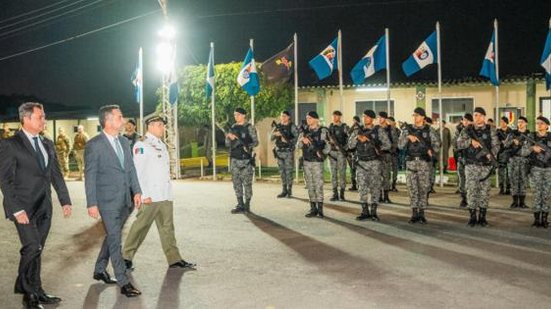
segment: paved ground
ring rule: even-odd
[[[135,258],[136,269],[132,274],[134,281],[144,294],[134,300],[120,295],[117,288],[95,282],[91,277],[95,259],[103,233],[101,225],[86,216],[82,182],[68,182],[75,207],[73,218],[64,221],[57,206],[52,228],[43,259],[43,279],[46,290],[64,298],[60,308],[345,308],[551,308],[551,230],[529,228],[532,218],[529,211],[512,211],[507,209],[508,197],[493,196],[489,213],[490,228],[470,228],[466,226],[466,211],[457,208],[458,198],[450,188],[441,190],[432,198],[426,226],[408,224],[409,210],[404,186],[390,197],[396,204],[381,206],[381,223],[354,221],[360,206],[354,202],[335,202],[326,205],[326,219],[307,219],[303,216],[307,209],[306,193],[302,186],[295,187],[295,199],[274,199],[280,188],[277,184],[258,183],[254,184],[253,215],[230,215],[229,210],[235,204],[230,182],[183,181],[175,184],[177,236],[184,257],[199,264],[197,271],[168,270],[154,227]],[[20,308],[21,297],[11,294],[17,267],[19,244],[13,224],[1,219],[0,294],[4,296],[0,308]],[[358,195],[349,193],[348,197],[355,200]]]

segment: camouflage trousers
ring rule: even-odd
[[[392,174],[391,185],[391,189],[394,187],[397,181],[398,171],[398,153],[393,153],[391,156],[391,170]]]
[[[498,169],[498,173],[499,187],[507,189],[508,188],[510,189],[511,184],[510,183],[510,177],[508,169],[508,164],[506,163],[500,163]]]
[[[243,198],[246,200],[250,200],[252,196],[252,184],[254,173],[254,168],[250,165],[249,160],[243,160],[231,158],[231,170],[233,187],[236,195],[237,199]]]
[[[355,160],[356,158],[354,154],[353,153],[349,153],[349,154],[347,157],[348,164],[350,168],[351,174],[351,180],[353,185],[355,185],[357,181],[357,177],[356,166],[357,164]]]
[[[483,208],[487,208],[489,203],[489,195],[491,187],[490,180],[489,178],[481,182],[480,179],[486,176],[490,172],[491,168],[490,166],[481,165],[473,164],[469,164],[465,166],[466,184],[465,182],[467,197],[467,201],[469,209]]]
[[[429,164],[430,186],[431,187],[433,187],[435,183],[436,173],[435,174],[436,168],[435,164],[438,164],[432,160]]]
[[[304,161],[303,166],[306,185],[308,189],[309,198],[310,202],[323,202],[324,195],[323,194],[323,187],[324,183],[323,174],[323,162],[314,162]]]
[[[57,156],[60,169],[64,177],[68,175],[69,171],[69,159],[68,152],[62,151],[64,152],[57,152]]]
[[[551,204],[551,168],[532,167],[530,176],[531,180],[531,187],[533,192],[534,198],[534,204],[533,208],[535,212],[543,211],[544,212],[549,212]]]
[[[382,158],[381,167],[382,179],[381,190],[383,190],[388,191],[392,189],[391,177],[392,165],[392,154],[388,152],[384,152],[381,156]]]
[[[430,176],[429,174],[431,162],[424,161],[420,160],[412,160],[406,162],[406,178],[411,208],[416,208],[425,209],[428,204],[428,200],[427,195],[430,189]]]
[[[287,186],[292,185],[293,181],[294,173],[294,153],[291,151],[277,151],[277,156],[278,156],[277,160],[280,174],[281,178],[282,185]]]
[[[334,151],[332,150],[329,157],[331,174],[331,179],[332,189],[336,189],[339,187],[344,190],[346,185],[346,168],[347,162],[346,158],[342,152],[338,151]]]
[[[508,165],[509,170],[508,171],[510,179],[511,189],[511,195],[526,195],[526,190],[529,179],[528,178],[528,174],[529,163],[528,158],[517,156],[510,158]]]
[[[372,160],[370,161],[356,161],[357,167],[356,171],[359,196],[360,202],[369,204],[378,203],[380,197],[382,181],[381,172],[382,162],[378,160]],[[370,195],[370,199],[368,199],[368,194]]]
[[[465,167],[464,160],[461,158],[459,158],[457,162],[457,172],[458,178],[459,190],[461,194],[466,194],[465,185],[466,180],[465,175]]]
[[[83,179],[85,166],[84,159],[84,150],[75,150],[75,156],[77,164],[79,174],[79,178]]]

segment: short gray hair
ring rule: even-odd
[[[105,123],[109,115],[112,115],[113,110],[117,110],[116,109],[120,110],[120,107],[117,105],[105,105],[107,106],[102,106],[99,110],[99,121],[102,128],[105,128]]]
[[[23,123],[23,119],[26,117],[31,117],[32,113],[34,112],[34,108],[38,108],[43,110],[43,105],[39,103],[35,102],[28,102],[21,104],[18,109],[20,122],[22,125]]]

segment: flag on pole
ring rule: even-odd
[[[237,81],[244,91],[246,91],[249,96],[255,96],[259,92],[260,88],[259,80],[257,71],[255,63],[253,49],[249,48],[240,71],[237,78]]]
[[[357,85],[363,84],[365,79],[371,76],[378,71],[387,67],[386,60],[386,37],[384,34],[378,41],[367,53],[353,68],[350,74],[354,84]]]
[[[135,99],[137,103],[140,103],[141,93],[143,91],[142,86],[142,77],[143,79],[142,69],[140,64],[139,61],[131,77],[131,83],[133,84],[134,88],[135,95]]]
[[[179,93],[179,85],[177,75],[175,69],[173,69],[170,75],[169,82],[169,103],[173,105],[178,101]]]
[[[437,35],[435,30],[416,50],[407,60],[403,62],[402,67],[405,74],[409,77],[425,67],[430,64],[437,63]]]
[[[214,65],[214,51],[212,46],[211,46],[207,68],[206,81],[205,89],[207,98],[208,98],[212,95],[214,88],[215,84]]]
[[[294,67],[294,43],[291,43],[287,48],[273,56],[267,60],[262,64],[260,68],[266,77],[267,81],[273,83],[284,83],[288,81],[293,73]]]
[[[545,44],[543,53],[542,54],[540,62],[541,66],[543,67],[545,71],[546,87],[547,90],[551,89],[551,28],[550,28],[547,36]]]
[[[481,70],[479,74],[484,77],[488,78],[494,86],[499,86],[500,82],[496,72],[497,72],[496,67],[495,57],[496,53],[495,36],[495,29],[492,35],[492,37],[483,61]]]
[[[329,45],[321,52],[315,57],[309,61],[309,65],[315,72],[319,80],[322,80],[331,75],[336,68],[338,68],[338,60],[337,56],[338,46],[338,38],[335,38],[330,45]]]

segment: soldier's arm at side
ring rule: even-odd
[[[252,125],[251,125],[248,127],[249,133],[252,139],[252,143],[250,145],[251,148],[257,147],[259,143],[256,128]]]
[[[491,151],[494,156],[497,156],[498,153],[500,148],[500,143],[499,139],[497,135],[497,130],[492,128],[491,131],[491,143],[492,147]]]
[[[297,143],[298,139],[298,134],[299,136],[298,130],[296,125],[292,124],[291,127],[291,135],[294,137],[288,142],[292,145],[295,145]]]
[[[401,134],[398,140],[398,147],[399,149],[403,149],[407,146],[408,142],[408,137],[409,133],[406,128],[401,133]]]
[[[296,144],[296,148],[298,149],[302,149],[302,148],[304,144],[302,143],[303,135],[304,137],[303,133],[300,133],[298,137],[297,143]]]
[[[379,148],[383,151],[387,151],[390,150],[392,145],[388,136],[383,128],[379,128],[378,131],[378,136],[380,143],[381,143]]]
[[[463,129],[460,134],[457,140],[457,145],[458,149],[465,149],[469,148],[472,142],[472,140],[469,136],[466,131],[466,129]]]
[[[433,152],[439,152],[440,147],[441,145],[441,141],[439,137],[439,132],[438,132],[432,128],[430,128],[430,132],[431,146],[433,150]]]
[[[326,155],[330,153],[331,151],[331,146],[330,144],[326,142],[324,145],[324,148],[322,149],[322,153]],[[319,129],[322,130],[321,135],[321,139],[326,141],[327,140],[328,140],[329,135],[327,129]]]
[[[357,139],[358,135],[357,131],[353,131],[350,135],[348,139],[348,141],[347,145],[348,149],[351,149],[356,148],[357,142],[358,142]]]

